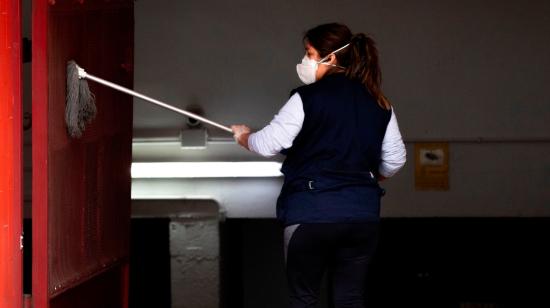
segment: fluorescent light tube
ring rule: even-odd
[[[278,177],[282,176],[281,170],[281,163],[277,162],[160,162],[158,163],[132,163],[131,172],[132,178],[220,178],[243,177]]]

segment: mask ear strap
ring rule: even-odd
[[[337,65],[327,63],[323,63],[331,56],[329,55],[335,54],[340,51],[349,46],[351,44],[349,43],[339,48],[328,55],[319,61],[318,63],[321,64],[327,65],[340,68],[343,69],[345,69],[345,67]]]
[[[344,69],[345,69],[345,67],[337,65],[326,63],[318,63],[321,64],[325,65],[339,68]]]
[[[349,46],[351,44],[349,43],[337,49],[326,56],[319,61],[318,63],[321,63],[327,60],[330,56],[330,55],[335,54],[340,51]]]
[[[349,43],[345,45],[332,52],[332,54],[334,54],[342,50],[350,45],[350,43]]]
[[[331,54],[332,56],[332,53],[328,55],[320,60],[319,61],[318,63],[321,64],[327,64],[329,63],[324,63],[324,61],[326,61],[330,56]]]

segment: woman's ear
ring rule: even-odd
[[[328,59],[328,63],[332,65],[337,65],[337,59],[335,54],[330,54]]]

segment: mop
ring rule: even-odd
[[[80,138],[86,126],[95,118],[97,111],[94,94],[90,91],[86,80],[90,80],[141,99],[159,106],[221,129],[231,133],[233,131],[228,127],[207,119],[196,114],[177,108],[158,100],[149,97],[116,84],[87,73],[84,69],[77,65],[76,62],[71,60],[67,64],[67,82],[66,105],[65,119],[67,126],[69,135],[74,138]]]

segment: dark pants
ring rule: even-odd
[[[365,294],[367,267],[374,253],[378,237],[378,223],[327,223],[303,224],[291,226],[285,229],[286,257],[286,267],[288,283],[290,294],[290,308],[304,308],[315,307],[318,301],[322,279],[325,272],[327,272],[330,284],[331,297],[335,308],[358,308],[365,307]]]

